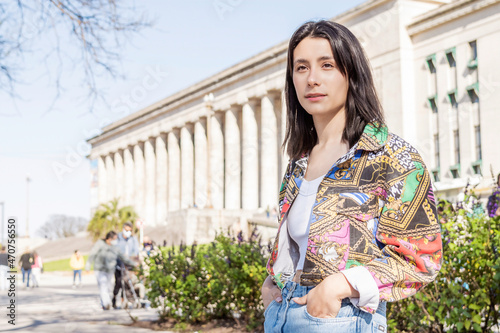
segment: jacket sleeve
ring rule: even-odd
[[[86,270],[90,270],[91,265],[95,260],[95,258],[101,247],[102,246],[101,241],[98,241],[93,247],[88,257],[88,259],[85,268]]]
[[[380,301],[397,301],[413,295],[421,288],[435,279],[441,267],[442,261],[442,245],[440,227],[438,220],[435,199],[432,189],[430,175],[417,151],[412,147],[400,156],[394,153],[388,154],[384,194],[380,198],[380,213],[376,227],[375,240],[383,255],[370,261],[366,266],[378,287]],[[364,309],[371,313],[374,309]]]
[[[136,263],[130,259],[131,258],[124,255],[117,249],[116,254],[117,252],[118,259],[124,263],[130,266],[136,266]]]

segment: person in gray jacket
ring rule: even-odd
[[[94,263],[94,269],[99,289],[102,308],[105,310],[109,310],[111,306],[111,299],[110,294],[112,290],[112,280],[115,270],[116,264],[118,259],[130,266],[136,266],[136,263],[132,261],[121,253],[117,246],[117,234],[113,231],[111,231],[106,234],[105,240],[100,240],[95,244],[90,253],[88,259],[86,266],[86,271],[90,270],[91,263]]]

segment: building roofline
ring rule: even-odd
[[[500,3],[500,0],[458,0],[444,4],[436,9],[416,17],[411,23],[407,25],[407,30],[409,35],[412,36],[431,29],[469,14],[472,12],[477,11],[489,6]]]
[[[203,92],[210,93],[211,87],[229,79],[235,75],[249,71],[258,66],[274,59],[286,53],[288,48],[289,38],[257,54],[200,81],[180,90],[165,98],[114,122],[104,127],[101,134],[88,139],[87,142],[94,144],[106,139],[113,135],[118,131],[125,130],[128,124],[132,126],[136,125],[138,120],[158,110],[167,108],[171,105],[175,105],[187,103],[192,99],[199,98],[199,94]],[[361,4],[329,19],[340,23],[344,23],[366,12],[387,2],[398,0],[369,0]],[[442,3],[445,1],[431,0],[420,0],[424,2]]]

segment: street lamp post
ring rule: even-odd
[[[27,190],[27,199],[26,210],[27,208],[26,217],[26,237],[29,238],[29,184],[31,180],[28,173],[26,178]]]

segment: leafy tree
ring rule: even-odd
[[[60,214],[55,214],[50,216],[47,222],[41,227],[37,230],[37,234],[45,238],[53,239],[70,237],[81,231],[84,231],[88,223],[88,220],[82,217],[77,217]]]
[[[104,238],[107,232],[112,230],[116,231],[121,230],[125,222],[131,222],[134,226],[134,232],[138,231],[135,226],[135,222],[138,216],[133,207],[131,206],[118,207],[118,198],[106,203],[101,204],[95,212],[88,225],[87,230],[94,241],[100,238]]]

